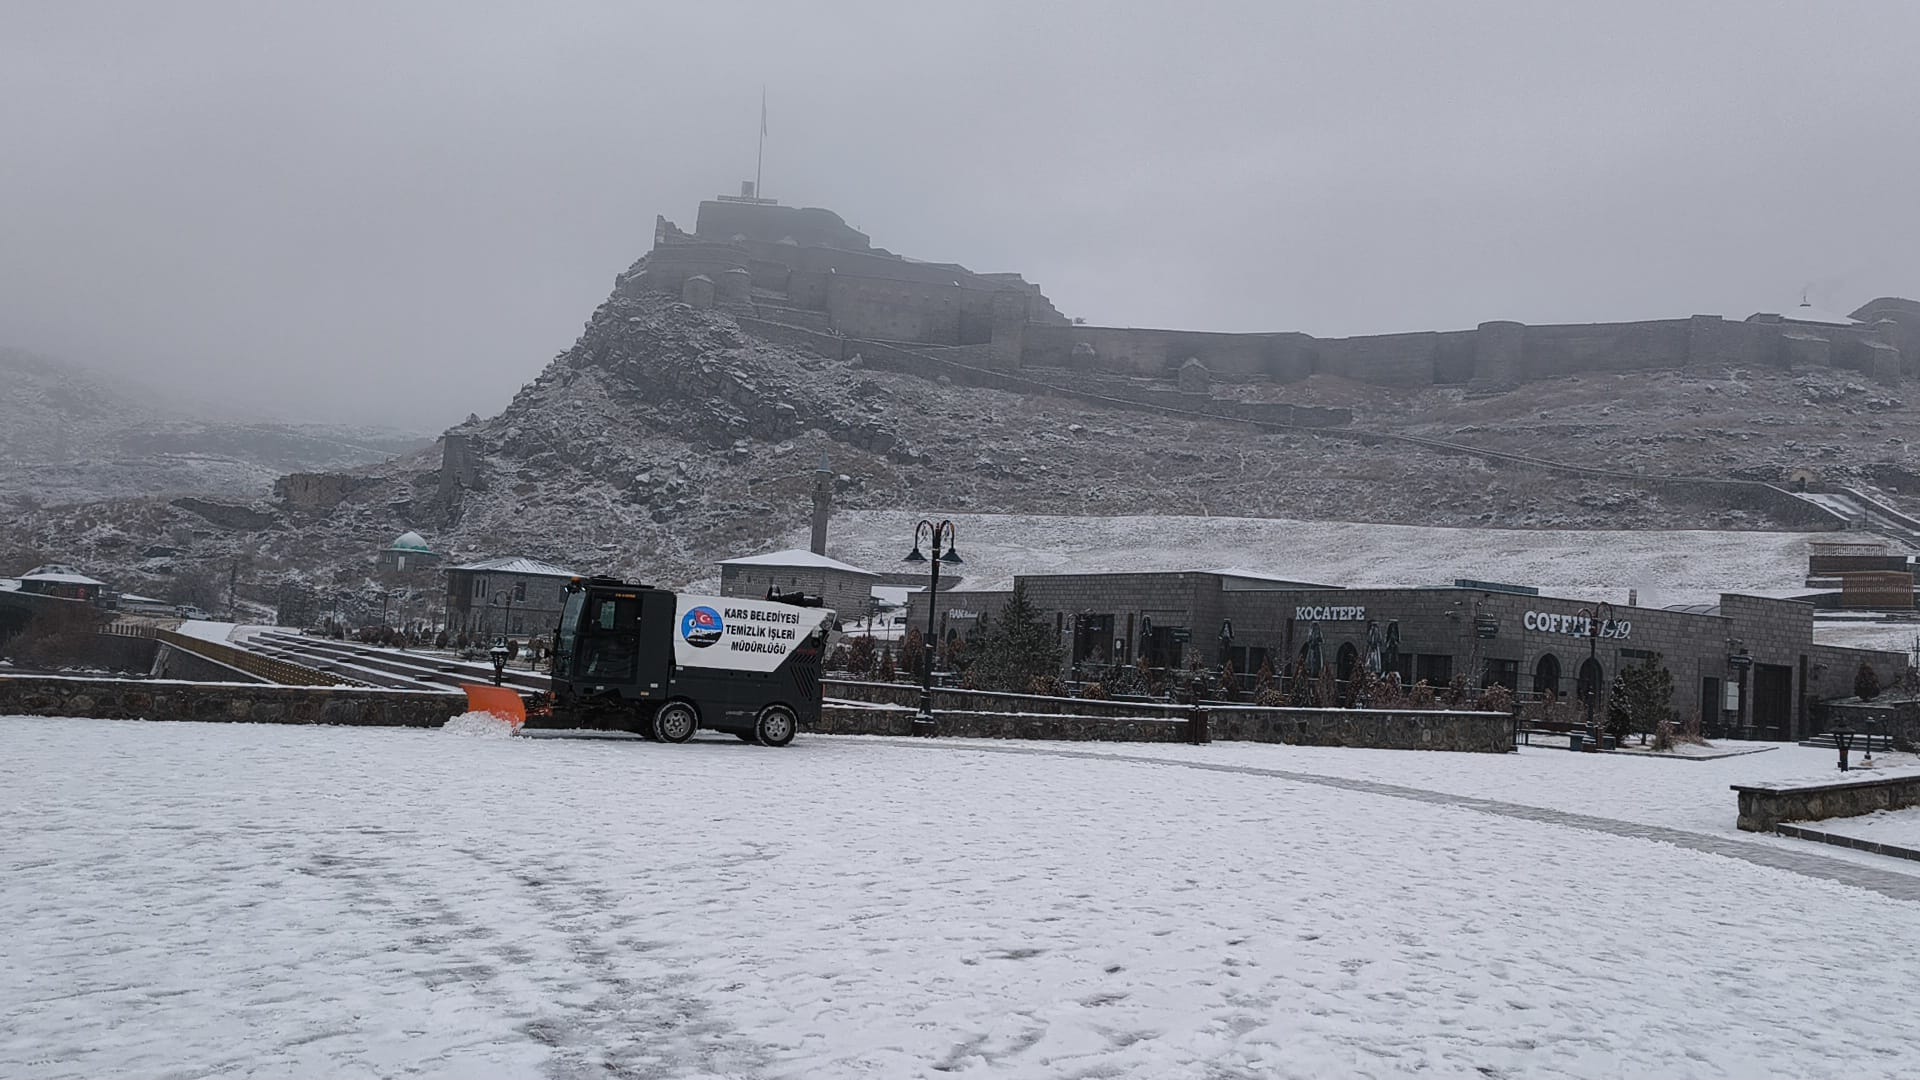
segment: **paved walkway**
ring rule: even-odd
[[[928,740],[889,742],[904,747],[988,753],[1027,754],[1143,764],[1268,777],[1433,804],[1455,806],[1508,817],[1664,843],[1794,873],[1863,888],[1894,899],[1920,902],[1920,877],[1802,852],[1777,848],[1716,835],[1372,781],[1258,767],[1034,746],[987,746]]]

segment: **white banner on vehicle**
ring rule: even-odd
[[[830,626],[835,613],[829,609],[804,607],[759,600],[688,595],[678,595],[673,640],[676,665],[771,673],[824,622]]]

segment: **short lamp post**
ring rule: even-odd
[[[489,650],[488,655],[494,669],[493,680],[494,685],[502,685],[505,667],[508,659],[508,650],[504,644],[495,644]]]
[[[915,530],[913,548],[903,561],[910,563],[927,563],[930,570],[930,583],[928,592],[927,632],[923,650],[923,682],[918,712],[912,722],[915,734],[933,734],[936,727],[931,706],[931,690],[934,649],[936,639],[935,614],[938,598],[938,586],[942,563],[961,565],[963,560],[955,549],[955,529],[951,521],[944,519],[937,524],[925,519],[919,522]],[[928,553],[922,551],[923,536],[928,544]]]
[[[1580,614],[1587,619],[1589,642],[1589,672],[1595,676],[1587,687],[1586,699],[1586,734],[1589,749],[1595,751],[1600,750],[1600,736],[1595,715],[1596,704],[1601,692],[1601,682],[1597,660],[1597,642],[1604,626],[1612,623],[1613,610],[1610,604],[1603,602],[1592,608],[1581,609]]]

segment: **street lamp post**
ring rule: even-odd
[[[942,563],[959,564],[964,562],[955,548],[955,528],[950,520],[942,520],[937,524],[924,519],[916,525],[913,548],[903,561],[911,563],[928,563],[930,570],[926,640],[924,644],[923,683],[918,712],[913,721],[914,731],[919,734],[932,734],[936,728],[931,706],[931,688],[933,661],[933,650],[936,641],[935,612],[937,606],[939,577]],[[921,545],[923,536],[927,538],[930,554],[922,554]]]
[[[1597,651],[1597,642],[1601,634],[1603,625],[1610,624],[1612,620],[1613,610],[1610,604],[1603,602],[1592,608],[1583,608],[1580,613],[1587,621],[1589,644],[1589,671],[1595,676],[1588,685],[1586,695],[1586,732],[1589,748],[1597,752],[1600,747],[1599,731],[1595,716],[1595,708],[1600,692],[1601,681],[1598,676]]]

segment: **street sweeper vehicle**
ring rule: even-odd
[[[786,746],[802,724],[817,722],[821,706],[820,664],[836,632],[836,614],[811,597],[786,596],[765,600],[687,595],[602,577],[570,582],[552,648],[553,664],[549,695],[537,700],[531,718],[517,693],[506,687],[466,686],[473,710],[492,712],[535,728],[594,728],[626,730],[663,742],[684,743],[699,729],[719,730],[765,746]]]

